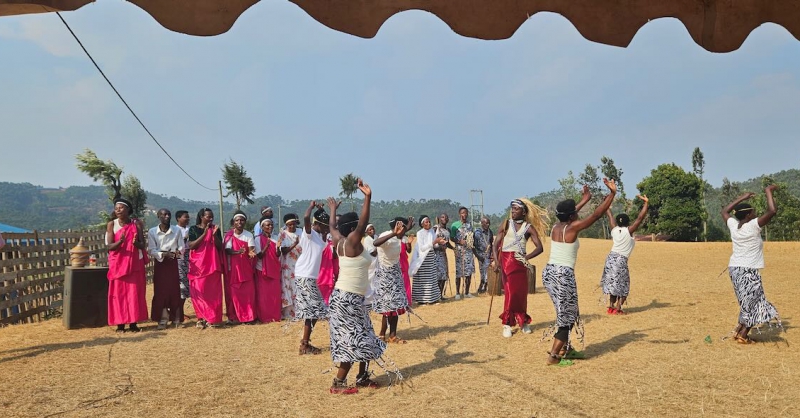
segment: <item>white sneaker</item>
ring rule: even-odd
[[[530,328],[529,324],[524,324],[522,328],[522,332],[526,334],[531,334],[532,332],[531,328]]]
[[[455,296],[455,300],[461,300],[462,297],[460,296],[462,295],[457,293]]]
[[[468,293],[463,297],[468,298],[474,298],[475,296],[470,293]]]
[[[505,325],[503,327],[503,334],[502,332],[503,337],[508,338],[512,337],[512,330],[511,326]]]

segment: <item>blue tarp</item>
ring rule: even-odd
[[[0,224],[0,232],[15,233],[28,233],[32,232],[32,231],[17,227],[1,223]]]

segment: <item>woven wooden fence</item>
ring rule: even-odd
[[[63,304],[63,286],[65,267],[69,265],[69,250],[75,246],[80,238],[84,237],[84,243],[97,257],[97,266],[107,266],[108,255],[104,241],[106,231],[56,231],[24,233],[3,233],[6,244],[0,251],[0,324],[21,323],[33,322],[43,320],[50,313],[57,312]],[[152,277],[152,266],[148,265],[148,278]]]

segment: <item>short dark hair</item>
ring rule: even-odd
[[[572,199],[568,199],[558,203],[556,207],[556,217],[562,222],[568,221],[573,214],[576,213],[576,202]]]
[[[207,212],[211,212],[213,217],[213,211],[209,208],[203,208],[198,211],[198,212],[196,220],[196,225],[201,225],[202,223],[202,218],[206,211]]]
[[[630,216],[624,213],[621,213],[616,216],[615,220],[618,226],[622,227],[626,227],[630,225]]]
[[[358,224],[359,218],[356,212],[347,212],[349,213],[342,214],[337,224],[338,229],[340,234],[345,237],[355,230]]]
[[[184,210],[177,210],[175,214],[176,219],[180,218],[184,215],[188,215],[188,211]]]
[[[749,203],[740,203],[735,206],[733,210],[734,210],[734,215],[736,219],[740,221],[745,219],[754,209]]]

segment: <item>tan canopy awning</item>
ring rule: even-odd
[[[771,22],[783,26],[796,38],[800,39],[800,0],[288,0],[299,6],[311,16],[330,28],[364,38],[374,37],[385,21],[395,14],[407,10],[424,10],[436,15],[457,33],[464,36],[490,40],[509,38],[531,16],[539,12],[555,12],[568,19],[585,38],[596,42],[623,47],[629,44],[638,30],[650,20],[665,17],[674,17],[682,22],[695,42],[707,50],[714,52],[729,52],[739,48],[752,30],[764,23]],[[127,0],[151,14],[161,25],[171,30],[191,35],[212,36],[228,31],[240,15],[259,0]],[[0,0],[0,16],[74,10],[94,1],[84,0]]]

